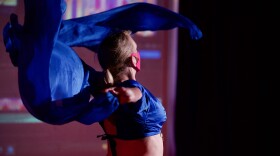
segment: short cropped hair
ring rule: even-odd
[[[131,31],[122,31],[110,35],[104,39],[101,43],[99,47],[98,54],[98,59],[101,66],[104,71],[108,71],[109,70],[114,78],[125,69],[128,65],[129,58],[131,55],[133,46],[130,40],[129,39],[130,34],[131,36]]]

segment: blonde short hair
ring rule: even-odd
[[[112,76],[106,76],[109,77],[116,78],[118,74],[120,74],[128,65],[129,58],[131,55],[133,46],[131,42],[129,37],[132,33],[129,31],[122,31],[110,35],[104,39],[100,45],[98,52],[98,59],[100,64],[102,68],[106,73],[111,72],[108,74],[112,74]],[[107,79],[108,83],[112,83],[112,80],[108,80]]]

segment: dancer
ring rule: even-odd
[[[164,108],[160,101],[146,88],[136,80],[136,73],[140,71],[140,55],[137,51],[137,45],[134,40],[133,40],[129,31],[122,31],[120,32],[114,33],[106,38],[101,44],[98,53],[98,59],[103,70],[106,71],[106,82],[112,86],[112,88],[106,90],[112,93],[110,98],[119,100],[110,100],[116,102],[119,106],[115,112],[107,119],[100,123],[105,132],[104,138],[108,139],[109,148],[108,155],[128,156],[136,155],[143,156],[163,156],[163,140],[161,134],[161,129],[166,119],[166,113]]]
[[[10,22],[4,28],[3,33],[4,43],[13,63],[18,69],[18,79],[20,95],[24,105],[33,116],[42,121],[51,124],[64,124],[75,120],[85,124],[103,120],[113,113],[117,108],[108,96],[107,94],[100,94],[92,100],[90,98],[91,94],[103,86],[103,76],[102,72],[98,72],[83,62],[71,47],[75,46],[88,48],[97,53],[98,46],[104,38],[113,32],[126,29],[130,30],[134,33],[138,31],[149,30],[166,30],[178,27],[187,28],[190,32],[191,38],[198,39],[201,37],[201,31],[189,19],[171,11],[158,6],[146,3],[136,3],[120,7],[104,12],[84,17],[67,20],[62,20],[62,15],[66,8],[64,0],[24,0],[25,10],[24,24],[20,25],[17,20],[17,16],[12,13]],[[130,25],[125,24],[130,22]]]

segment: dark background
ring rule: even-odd
[[[263,4],[259,2],[235,0],[225,1],[188,0],[179,2],[179,13],[191,17],[196,24],[201,28],[204,36],[200,41],[193,41],[189,40],[186,30],[179,29],[178,56],[178,73],[175,124],[175,132],[177,156],[206,156],[210,155],[221,156],[251,156],[259,154],[270,155],[267,149],[270,148],[266,139],[267,132],[270,133],[267,120],[266,127],[259,126],[267,117],[266,111],[269,106],[271,101],[267,98],[269,86],[268,80],[270,75],[268,74],[271,69],[270,63],[267,58],[271,54],[273,38],[265,36],[277,29],[268,21],[277,19],[270,9],[264,12],[264,6],[269,3]],[[257,118],[257,103],[261,104],[260,118]],[[272,45],[265,47],[265,43],[269,43]]]

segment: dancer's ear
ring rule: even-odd
[[[140,56],[138,52],[136,53],[132,53],[132,56],[130,58],[132,59],[130,59],[132,66],[137,72],[140,71]]]
[[[131,63],[133,67],[136,67],[137,65],[138,60],[139,62],[138,58],[137,58],[133,56],[131,58]]]

